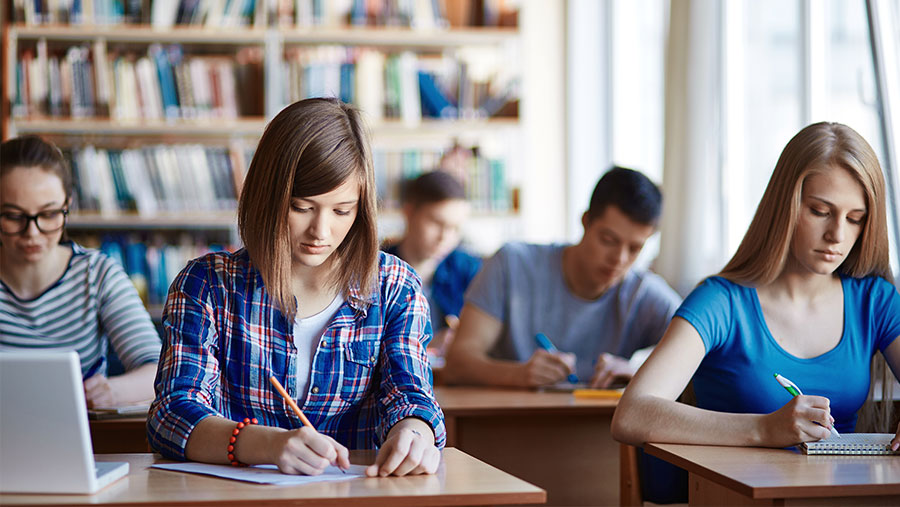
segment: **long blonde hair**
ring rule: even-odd
[[[870,145],[854,129],[838,123],[820,122],[805,127],[790,140],[782,152],[752,221],[736,253],[718,275],[740,284],[757,287],[769,284],[781,274],[785,266],[800,211],[803,185],[807,178],[826,167],[840,167],[849,172],[863,187],[867,211],[864,224],[860,235],[844,262],[837,268],[836,273],[858,278],[875,275],[892,282],[889,260],[889,246],[887,230],[885,181],[878,159]],[[869,399],[860,411],[858,428],[870,431],[889,431],[891,422],[892,378],[882,356],[877,354],[872,361]],[[882,406],[877,408],[872,402],[876,379],[882,379]]]
[[[337,247],[330,260],[338,268],[333,271],[330,283],[344,292],[351,286],[358,287],[360,297],[366,298],[373,290],[378,256],[376,205],[374,170],[368,136],[359,113],[355,108],[336,99],[316,98],[297,102],[285,108],[270,122],[262,136],[250,166],[241,192],[238,213],[239,232],[252,262],[260,271],[267,289],[284,315],[291,321],[297,312],[297,304],[291,289],[291,250],[288,219],[291,198],[320,195],[335,189],[350,178],[356,178],[360,185],[360,199],[355,220],[343,242]]]
[[[780,275],[786,264],[791,241],[799,216],[803,184],[809,176],[824,167],[835,166],[847,170],[862,186],[866,200],[867,212],[861,234],[845,260],[837,269],[837,273],[859,278],[875,274],[892,282],[889,260],[889,247],[887,231],[885,182],[877,157],[869,144],[854,129],[838,123],[822,122],[806,126],[790,140],[782,152],[749,228],[735,254],[718,275],[744,285],[759,286],[769,284]]]

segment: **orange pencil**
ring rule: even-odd
[[[309,427],[315,431],[315,428],[303,413],[292,398],[288,394],[284,388],[280,383],[275,376],[270,376],[269,381],[281,395],[291,408],[296,415],[300,418],[304,425]]]

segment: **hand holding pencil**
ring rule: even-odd
[[[275,463],[283,473],[310,475],[320,475],[329,464],[333,464],[345,471],[350,466],[348,449],[330,437],[319,433],[288,394],[276,377],[270,376],[269,381],[303,423],[304,427],[286,432],[286,437],[282,443],[281,448]]]

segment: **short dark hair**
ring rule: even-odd
[[[27,135],[4,141],[0,147],[0,175],[4,175],[16,168],[25,167],[38,167],[55,175],[60,178],[67,200],[73,193],[73,179],[71,171],[61,151],[52,143],[37,135]]]
[[[633,221],[643,224],[652,225],[657,225],[661,213],[662,203],[662,195],[660,189],[648,178],[643,174],[635,170],[618,166],[612,166],[600,179],[594,189],[587,214],[589,221],[600,217],[609,205],[614,205]]]
[[[411,204],[415,206],[440,202],[448,200],[464,200],[466,196],[464,187],[455,177],[448,173],[440,170],[436,170],[424,173],[415,178],[405,181],[401,191],[401,201],[405,204]]]

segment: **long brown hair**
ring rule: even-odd
[[[877,157],[869,144],[854,129],[838,123],[822,122],[806,126],[790,140],[782,152],[749,228],[735,254],[718,275],[744,285],[759,286],[769,284],[780,275],[787,261],[791,240],[799,217],[803,185],[810,175],[825,167],[839,167],[848,171],[862,186],[866,200],[867,212],[861,234],[845,260],[837,269],[837,273],[859,278],[875,274],[892,282],[889,260],[889,247],[887,231],[885,182]]]
[[[238,219],[240,235],[252,261],[260,271],[267,289],[282,312],[291,320],[297,312],[297,304],[291,289],[291,250],[288,219],[291,198],[321,195],[335,189],[350,178],[356,178],[360,185],[360,198],[356,218],[348,234],[329,259],[336,268],[332,272],[330,283],[344,291],[351,286],[357,286],[362,297],[368,296],[373,289],[378,255],[374,170],[368,136],[359,113],[355,108],[336,99],[316,98],[297,102],[285,108],[270,122],[261,138],[247,174],[240,197]]]
[[[857,278],[875,275],[892,282],[889,260],[889,245],[887,231],[885,182],[878,159],[870,145],[852,128],[838,123],[820,122],[805,127],[790,140],[782,152],[752,221],[737,251],[719,275],[740,284],[757,287],[770,283],[778,277],[785,267],[793,234],[799,217],[803,185],[807,178],[826,167],[840,167],[849,172],[863,187],[867,211],[861,233],[844,262],[836,269],[837,273]],[[883,357],[876,354],[872,359],[869,397],[859,412],[858,431],[892,432],[892,379]],[[882,402],[879,407],[872,401],[877,378],[881,380]]]

